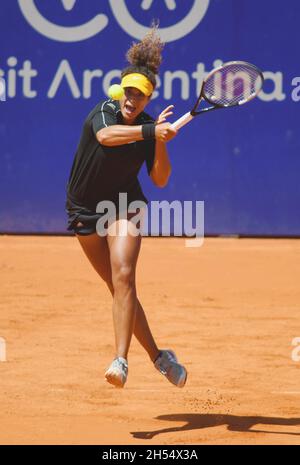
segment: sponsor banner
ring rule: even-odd
[[[173,169],[168,186],[162,189],[153,186],[144,168],[139,176],[146,196],[153,200],[205,201],[205,234],[300,235],[299,201],[300,140],[298,132],[300,104],[300,72],[297,49],[300,36],[298,25],[300,6],[298,0],[289,0],[288,4],[269,0],[111,0],[46,0],[2,0],[0,22],[0,137],[1,143],[0,202],[0,232],[66,232],[65,188],[85,117],[100,99],[105,98],[110,84],[119,82],[120,72],[125,65],[125,52],[132,42],[143,38],[152,19],[159,18],[162,38],[166,43],[158,85],[147,111],[155,117],[169,104],[175,104],[174,121],[192,106],[206,73],[223,62],[236,59],[252,62],[262,69],[266,80],[264,88],[259,97],[244,107],[216,112],[200,117],[181,130],[179,134],[168,146]]]

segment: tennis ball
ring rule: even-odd
[[[109,87],[108,92],[109,97],[113,99],[114,100],[119,100],[123,97],[124,93],[124,89],[118,84],[114,84]]]

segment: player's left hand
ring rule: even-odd
[[[171,111],[174,107],[174,105],[170,105],[164,109],[159,115],[156,121],[155,120],[155,124],[160,124],[166,121],[168,117],[172,115],[173,113],[173,111]]]

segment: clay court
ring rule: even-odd
[[[83,254],[75,237],[0,236],[1,295],[0,336],[6,340],[7,361],[0,363],[1,391],[0,444],[300,444],[299,385],[300,362],[292,361],[292,339],[300,336],[299,309],[300,240],[261,239],[207,238],[202,248],[185,248],[184,238],[144,238],[138,264],[138,293],[160,348],[174,348],[190,373],[184,389],[174,387],[154,369],[147,355],[134,338],[129,355],[129,376],[125,389],[116,389],[104,381],[104,373],[114,354],[114,339],[111,310],[111,296]]]

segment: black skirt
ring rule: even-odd
[[[73,198],[70,194],[68,194],[65,206],[68,217],[67,228],[68,231],[72,231],[76,234],[85,236],[86,235],[94,234],[98,231],[96,227],[98,221],[103,215],[107,215],[107,212],[103,213],[96,213],[96,205],[92,207],[87,205],[83,202]],[[138,189],[136,192],[127,193],[127,202],[124,208],[127,210],[130,203],[137,200],[142,201],[148,205],[148,201],[141,190]],[[116,213],[115,219],[118,219],[121,213],[124,213],[119,202],[119,197],[110,200],[115,205]]]

